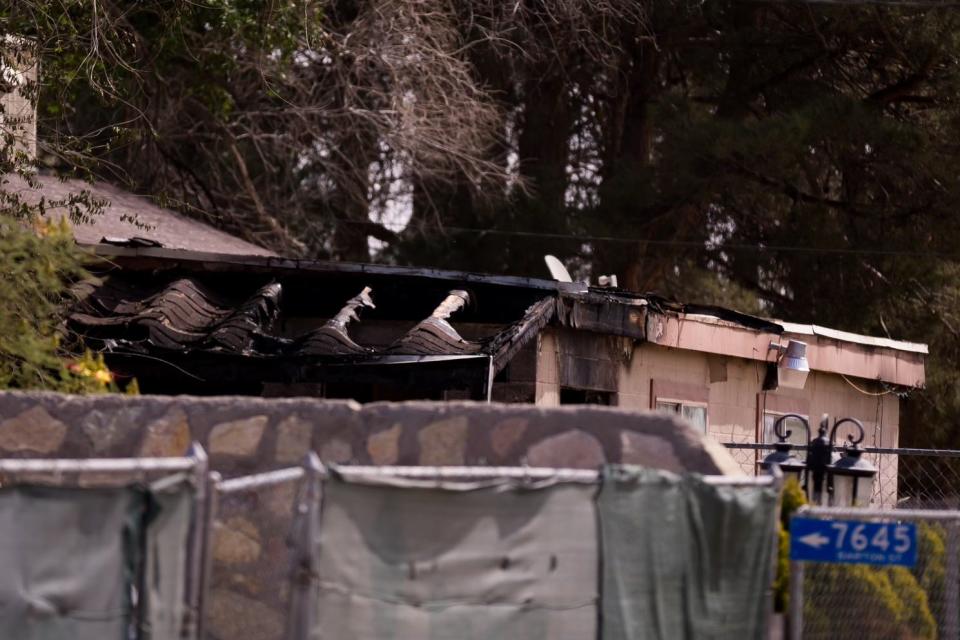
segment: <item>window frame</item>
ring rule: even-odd
[[[809,425],[811,412],[809,399],[801,397],[795,397],[760,391],[757,395],[757,426],[756,441],[765,444],[774,444],[777,440],[771,432],[772,440],[767,443],[765,419],[766,415],[778,417],[788,414],[796,414],[805,418]]]
[[[767,409],[762,411],[760,428],[761,432],[761,442],[764,444],[774,444],[778,442],[777,436],[773,433],[773,423],[771,423],[770,440],[767,439],[767,428],[765,423],[767,415],[774,418],[774,422],[780,417],[793,414],[798,415],[806,419],[809,425],[809,414],[790,411],[774,411]],[[793,445],[800,446],[799,443],[793,442]],[[807,444],[803,442],[803,447]]]
[[[683,418],[683,407],[704,408],[704,423],[702,433],[708,436],[710,423],[709,396],[709,387],[705,385],[700,385],[663,380],[651,379],[650,409],[654,411],[663,411],[656,406],[661,403],[667,403],[677,405],[679,410],[672,413]]]

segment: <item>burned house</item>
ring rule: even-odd
[[[558,281],[390,266],[293,260],[270,256],[226,255],[167,248],[100,244],[96,250],[111,261],[110,273],[97,285],[89,285],[69,318],[69,327],[91,347],[104,353],[111,368],[123,377],[136,377],[144,394],[214,394],[351,398],[361,402],[413,399],[466,399],[558,405],[587,403],[678,412],[698,428],[722,442],[771,442],[773,420],[787,412],[817,418],[821,413],[857,417],[868,429],[865,445],[897,446],[899,423],[899,393],[923,386],[927,346],[748,316],[726,309],[679,303],[648,295]],[[788,380],[787,347],[805,349],[801,378]]]
[[[822,413],[859,419],[867,429],[864,445],[896,446],[899,441],[899,395],[924,385],[926,345],[853,334],[821,327],[757,318],[726,309],[679,303],[650,295],[561,281],[392,266],[285,259],[235,237],[104,183],[81,185],[110,204],[93,224],[75,228],[77,240],[108,260],[97,282],[83,285],[82,298],[70,314],[67,327],[89,347],[101,352],[121,380],[136,378],[144,394],[346,397],[362,402],[415,399],[468,399],[553,406],[586,403],[679,413],[703,432],[722,442],[772,442],[772,422],[788,412],[816,420]],[[24,198],[55,200],[78,185],[38,175],[38,188],[20,184]],[[793,439],[803,441],[804,431],[794,427]]]
[[[98,282],[85,284],[81,300],[69,315],[68,328],[90,348],[102,352],[120,378],[137,379],[144,393],[161,394],[351,397],[361,402],[426,398],[532,403],[545,406],[586,403],[677,412],[702,431],[723,442],[770,442],[773,420],[789,413],[816,419],[821,413],[859,418],[868,429],[866,444],[895,446],[899,439],[899,395],[924,384],[925,345],[852,334],[816,326],[766,320],[724,309],[672,302],[655,296],[560,281],[374,265],[328,263],[283,259],[256,245],[256,237],[236,237],[103,182],[91,184],[39,174],[29,183],[13,175],[3,176],[3,185],[28,204],[65,202],[70,192],[87,191],[92,199],[109,203],[92,224],[75,227],[75,238],[109,261]],[[36,135],[31,103],[16,92],[0,94],[7,111],[23,118],[23,152],[33,154]],[[47,209],[51,218],[67,213],[55,206]]]

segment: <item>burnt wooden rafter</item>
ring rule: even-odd
[[[349,300],[341,310],[321,327],[306,334],[298,340],[300,355],[360,355],[373,353],[373,349],[359,345],[348,335],[347,326],[353,321],[359,321],[359,315],[362,309],[367,308],[372,309],[376,308],[370,295],[371,287],[365,287],[360,293]]]
[[[452,290],[436,308],[431,315],[419,323],[388,348],[388,353],[410,355],[469,355],[479,353],[482,349],[482,344],[465,340],[460,335],[448,321],[450,317],[470,302],[470,295],[464,290]]]

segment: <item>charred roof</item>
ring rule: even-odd
[[[487,338],[469,340],[461,336],[450,319],[469,305],[472,297],[464,290],[452,290],[436,301],[435,308],[417,324],[401,334],[385,348],[377,344],[363,344],[350,334],[350,325],[359,321],[364,313],[376,311],[375,292],[368,286],[349,299],[341,300],[339,310],[319,326],[294,336],[284,336],[279,327],[287,311],[284,285],[276,281],[258,286],[248,284],[248,293],[240,298],[226,295],[195,278],[175,278],[151,287],[123,275],[109,277],[97,286],[89,282],[82,287],[80,300],[68,317],[68,328],[108,353],[115,350],[145,354],[179,353],[222,354],[260,358],[322,358],[358,361],[387,356],[447,356],[486,355],[502,361],[497,368],[550,320],[554,311],[554,297],[542,296],[505,326],[498,326]]]
[[[391,363],[459,358],[492,359],[495,371],[501,370],[516,352],[550,322],[575,329],[620,336],[664,346],[763,360],[771,341],[811,335],[811,349],[824,342],[818,369],[912,386],[922,385],[924,346],[768,320],[719,307],[688,304],[653,295],[549,280],[397,266],[296,260],[276,257],[223,255],[149,247],[97,246],[97,252],[110,258],[110,266],[101,286],[87,285],[87,296],[70,317],[69,326],[93,346],[108,352],[187,357],[192,368],[199,354],[292,364],[311,362]],[[841,344],[851,355],[838,364],[826,356],[831,344]],[[883,352],[883,359],[863,359],[863,349]],[[891,377],[891,362],[906,372]],[[372,326],[380,333],[372,339]]]

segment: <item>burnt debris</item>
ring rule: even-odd
[[[91,347],[109,352],[136,353],[161,357],[173,355],[226,354],[251,358],[306,361],[324,360],[357,362],[376,361],[395,356],[461,356],[490,355],[501,367],[554,316],[554,296],[547,296],[528,308],[522,317],[478,340],[465,339],[450,321],[473,303],[470,294],[462,290],[451,290],[429,316],[395,339],[368,343],[351,335],[349,329],[360,325],[360,314],[376,311],[371,287],[365,287],[322,325],[291,338],[283,335],[287,321],[304,322],[304,318],[285,317],[282,283],[272,282],[260,287],[245,298],[231,298],[217,294],[194,278],[178,278],[163,286],[144,289],[121,279],[109,278],[97,286],[83,286],[83,297],[68,316],[68,327]]]
[[[429,317],[419,323],[396,342],[388,348],[388,353],[407,355],[469,355],[479,353],[483,346],[479,343],[464,340],[448,321],[452,315],[470,303],[470,295],[464,290],[452,290]]]
[[[321,327],[302,336],[298,341],[298,349],[300,354],[308,356],[337,355],[360,355],[373,353],[374,349],[359,345],[348,335],[347,326],[352,322],[359,322],[359,315],[362,309],[367,308],[372,309],[376,308],[370,296],[371,291],[370,287],[365,287],[358,295],[350,299],[338,313]]]

